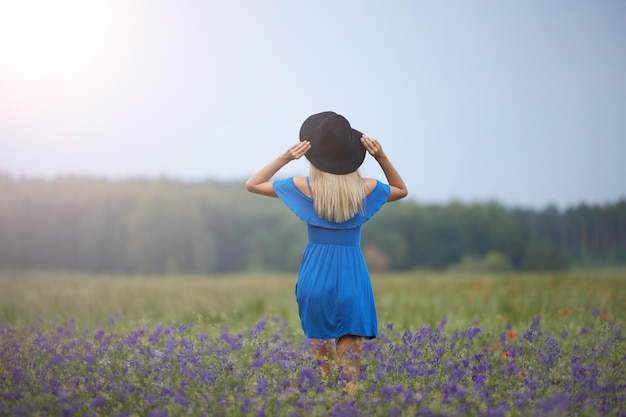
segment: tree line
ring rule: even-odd
[[[161,179],[110,180],[93,178],[71,177],[48,180],[0,176],[0,269],[47,269],[140,274],[184,273],[205,274],[250,271],[296,271],[306,240],[306,230],[298,219],[279,201],[249,194],[240,182],[184,182]],[[563,270],[575,265],[626,265],[626,201],[594,206],[582,205],[562,210],[551,207],[541,210],[506,208],[495,202],[472,204],[453,202],[443,205],[428,205],[409,200],[387,205],[363,228],[362,245],[368,263],[374,270],[451,269],[474,271],[501,270]]]

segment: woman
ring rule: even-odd
[[[341,372],[350,378],[345,390],[353,395],[359,376],[362,337],[373,338],[378,336],[376,311],[370,278],[360,247],[361,226],[377,212],[385,202],[399,200],[407,195],[406,186],[377,140],[353,129],[344,117],[333,112],[324,112],[307,117],[300,130],[300,142],[292,146],[277,158],[248,179],[245,185],[248,191],[267,196],[280,198],[307,226],[309,239],[303,254],[296,287],[296,296],[302,328],[320,362],[322,375],[327,379],[330,375],[330,362],[335,356]],[[308,158],[310,165],[310,177],[297,176],[272,182],[271,178],[285,165],[304,156]],[[372,178],[362,178],[359,169],[367,152],[376,159],[385,175],[388,185]]]

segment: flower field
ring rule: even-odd
[[[622,329],[625,307],[624,274],[618,273],[607,276],[455,277],[383,277],[374,279],[381,319],[379,339],[364,341],[361,378],[356,396],[346,395],[339,371],[329,381],[322,380],[307,342],[294,318],[293,280],[253,279],[137,279],[132,283],[119,278],[57,278],[0,276],[0,416],[489,416],[626,416],[626,344]],[[184,302],[164,300],[167,294]],[[204,288],[204,297],[196,298],[199,290]],[[162,306],[150,311],[147,304]]]

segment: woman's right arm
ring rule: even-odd
[[[279,170],[290,162],[290,161],[298,159],[304,155],[311,147],[310,142],[306,141],[302,141],[290,147],[278,157],[249,178],[245,184],[246,189],[251,192],[271,197],[277,197],[271,179]]]
[[[390,193],[387,201],[395,201],[403,198],[408,195],[408,191],[402,178],[387,156],[379,142],[375,139],[365,135],[362,135],[361,141],[366,149],[376,160],[379,164],[385,175],[390,188]]]

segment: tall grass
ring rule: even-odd
[[[98,276],[39,273],[3,273],[0,277],[0,415],[119,416],[145,415],[151,417],[184,416],[438,416],[626,416],[626,342],[622,333],[626,302],[625,273],[617,271],[574,274],[456,275],[421,273],[373,276],[380,323],[381,337],[364,342],[359,390],[352,396],[346,394],[340,369],[328,380],[322,379],[298,323],[293,276],[148,277]]]
[[[115,316],[118,323],[148,322],[169,324],[190,323],[213,325],[228,323],[233,329],[243,329],[262,318],[277,317],[295,327],[299,324],[294,292],[295,279],[294,275],[281,275],[171,276],[158,277],[86,275],[37,272],[0,273],[0,321],[9,324],[28,324],[40,319],[75,320],[78,326],[94,328],[102,326]],[[445,316],[451,329],[464,328],[476,321],[497,328],[501,322],[528,323],[539,314],[547,325],[553,321],[560,323],[566,318],[572,323],[585,316],[595,307],[605,316],[622,321],[626,316],[626,270],[606,271],[551,274],[458,275],[430,273],[376,274],[372,276],[380,326],[392,321],[399,328],[413,331],[426,324],[434,326]]]

